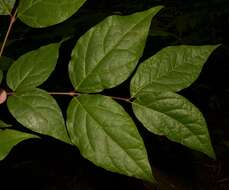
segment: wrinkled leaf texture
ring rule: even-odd
[[[155,181],[152,175],[150,165],[149,166],[147,155],[143,141],[137,130],[136,126],[130,117],[121,106],[109,97],[98,95],[80,95],[79,97],[73,98],[68,108],[67,115],[67,126],[71,140],[77,146],[84,157],[95,164],[108,170],[129,176],[133,176],[141,179],[155,182]]]
[[[218,46],[218,45],[191,46],[186,45],[182,45],[180,46],[170,46],[163,49],[156,54],[145,61],[141,63],[131,81],[130,92],[131,90],[131,96],[134,97],[139,93],[148,92],[154,91],[156,89],[176,92],[181,90],[191,85],[198,77],[204,64],[207,60],[210,55]]]
[[[54,43],[42,47],[36,50],[31,51],[23,55],[16,60],[12,65],[8,71],[7,76],[7,83],[10,88],[14,91],[18,89],[32,88],[41,85],[44,81],[48,79],[48,78],[55,68],[59,54],[59,48],[60,44],[58,43]]]
[[[166,136],[169,139],[176,142],[186,146],[190,148],[204,153],[213,158],[215,158],[215,154],[210,141],[210,138],[205,120],[201,112],[191,103],[183,97],[173,92],[165,91],[153,91],[141,94],[140,93],[137,97],[132,106],[134,112],[136,116],[147,129],[154,134]]]
[[[7,105],[10,112],[14,117],[17,121],[27,128],[38,133],[50,136],[70,144],[70,139],[69,139],[65,125],[64,119],[61,111],[57,103],[53,97],[49,95],[46,91],[39,89],[26,89],[17,91],[14,95],[9,97],[7,101]]]
[[[90,93],[99,92],[105,89],[115,87],[127,79],[135,68],[140,57],[142,56],[152,17],[156,15],[163,6],[157,6],[145,11],[126,16],[110,16],[95,26],[93,27],[80,38],[72,52],[72,57],[69,66],[69,76],[74,87],[77,91]]]

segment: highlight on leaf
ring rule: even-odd
[[[109,97],[98,95],[80,95],[80,96],[72,99],[67,111],[67,126],[71,140],[79,149],[83,157],[89,160],[98,166],[114,172],[153,182],[155,182],[148,159],[146,150],[142,139],[134,123],[131,118],[120,105]]]
[[[111,88],[116,86],[123,82],[128,78],[135,68],[143,52],[145,44],[153,15],[154,17],[164,6],[157,6],[148,10],[130,15],[126,16],[110,16],[92,28],[81,37],[76,44],[72,52],[72,57],[69,66],[69,74],[72,84],[76,91],[90,93],[99,92],[105,89]]]
[[[215,154],[211,144],[210,138],[206,123],[204,118],[202,114],[193,104],[183,97],[173,92],[167,91],[156,91],[158,90],[140,94],[139,93],[132,105],[134,113],[141,123],[151,132],[155,134],[165,136],[169,139],[176,142],[186,146],[190,148],[204,153],[213,158],[215,158]]]

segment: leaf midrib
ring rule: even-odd
[[[125,33],[124,34],[110,50],[98,61],[96,65],[86,76],[86,77],[83,78],[76,87],[77,88],[79,88],[82,83],[95,71],[103,60],[111,53],[112,53],[112,52],[119,44],[126,36],[126,35],[138,25],[143,21],[147,19],[149,15],[152,15],[151,11],[150,13],[145,16],[143,17],[145,18],[140,19],[139,22],[138,22],[135,24]]]
[[[123,146],[121,145],[116,141],[114,140],[112,136],[111,137],[109,133],[106,133],[108,132],[104,129],[106,128],[101,127],[107,136],[117,145],[121,148],[121,151],[122,149],[124,153],[125,151],[126,156],[127,154],[130,159],[131,157],[131,159],[142,172],[142,173],[146,173],[144,170],[144,168],[141,168],[137,162],[133,159],[125,149],[126,148],[121,147]],[[79,104],[94,121],[100,126],[102,126],[100,122],[100,121],[97,120],[86,108],[82,103],[81,105],[81,103],[76,97],[75,99]]]
[[[174,121],[179,123],[182,127],[181,126],[180,128],[179,126],[180,130],[182,129],[183,126],[184,128],[188,129],[188,131],[192,134],[194,135],[192,136],[196,136],[200,143],[203,145],[204,143],[201,142],[203,141],[199,138],[200,137],[193,132],[193,131],[188,128],[181,122],[178,120],[177,120],[169,115],[163,112],[161,112],[157,110],[150,108],[146,106],[142,105],[136,101],[131,103],[137,106],[142,107],[144,109],[148,109],[150,111],[154,111],[160,114],[162,114],[170,119],[174,120]],[[163,130],[162,133],[165,134],[163,135],[167,137],[167,133],[166,135]],[[182,138],[180,142],[182,143],[183,145],[182,141],[183,143],[183,139]],[[168,138],[171,140],[173,139]],[[186,146],[185,143],[184,145]],[[180,133],[181,135],[181,132]]]

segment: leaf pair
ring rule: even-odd
[[[7,101],[7,105],[11,114],[16,118],[18,122],[29,129],[42,134],[49,135],[65,142],[70,143],[70,140],[67,133],[63,116],[61,111],[57,103],[53,97],[43,90],[37,89],[36,87],[42,84],[50,75],[55,68],[56,64],[59,54],[59,43],[54,43],[40,48],[40,49],[29,52],[22,56],[16,61],[13,64],[8,71],[7,76],[7,83],[10,88],[14,91],[14,95],[9,97]]]
[[[204,64],[211,53],[217,46],[171,46],[162,50],[142,63],[140,65],[131,81],[130,90],[131,96],[136,99],[132,103],[133,110],[136,116],[148,130],[158,135],[163,135],[171,140],[182,144],[192,149],[200,151],[214,158],[215,154],[211,144],[209,135],[206,123],[201,113],[196,107],[183,97],[175,93],[189,86],[197,79]],[[159,6],[143,12],[124,17],[118,16],[113,16],[109,17],[85,33],[78,41],[72,52],[72,58],[69,67],[69,72],[70,78],[75,90],[85,93],[94,93],[103,91],[105,89],[112,88],[120,84],[128,78],[135,68],[139,59],[142,54],[149,29],[151,18],[163,7]],[[100,166],[109,170],[127,175],[134,176],[139,178],[139,170],[126,158],[127,165],[121,165],[119,158],[122,157],[121,153],[129,151],[128,146],[133,147],[138,153],[140,145],[134,145],[134,140],[128,131],[129,137],[120,139],[115,137],[127,130],[123,122],[122,129],[118,127],[119,121],[115,114],[110,112],[106,102],[107,97],[94,95],[83,95],[78,98],[74,98],[70,104],[67,116],[67,126],[74,144],[79,148],[83,156]],[[145,176],[149,176],[150,168],[147,169],[147,155],[142,152],[144,158],[139,158],[137,153],[130,152],[129,156],[139,165],[138,161],[142,159],[145,163],[144,172],[140,174],[140,179],[153,180]],[[117,146],[123,148],[118,150],[113,141],[115,140]],[[107,135],[108,128],[110,133],[115,136]],[[127,144],[123,145],[119,146],[119,142]],[[110,110],[114,109],[111,105]],[[123,139],[129,139],[125,142]],[[115,154],[119,155],[117,158]]]
[[[18,16],[21,21],[30,26],[36,28],[45,27],[60,23],[67,19],[75,13],[86,1],[87,0],[32,0],[21,0],[19,1],[18,12]],[[16,1],[14,0],[0,0],[0,15],[10,15],[13,7]]]
[[[148,130],[156,134],[165,136],[169,139],[184,145],[192,149],[200,151],[215,159],[215,154],[211,144],[209,135],[206,123],[200,111],[196,107],[183,97],[175,93],[189,86],[197,79],[204,64],[209,56],[219,45],[209,46],[181,46],[171,46],[163,49],[142,63],[137,70],[131,81],[130,90],[132,97],[136,97],[136,99],[133,103],[133,110],[136,116]]]

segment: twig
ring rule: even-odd
[[[17,9],[16,9],[14,13],[10,18],[10,23],[6,34],[2,45],[1,48],[0,53],[0,57],[1,57],[5,48],[6,43],[8,39],[10,33],[12,29],[14,22],[16,21]]]

